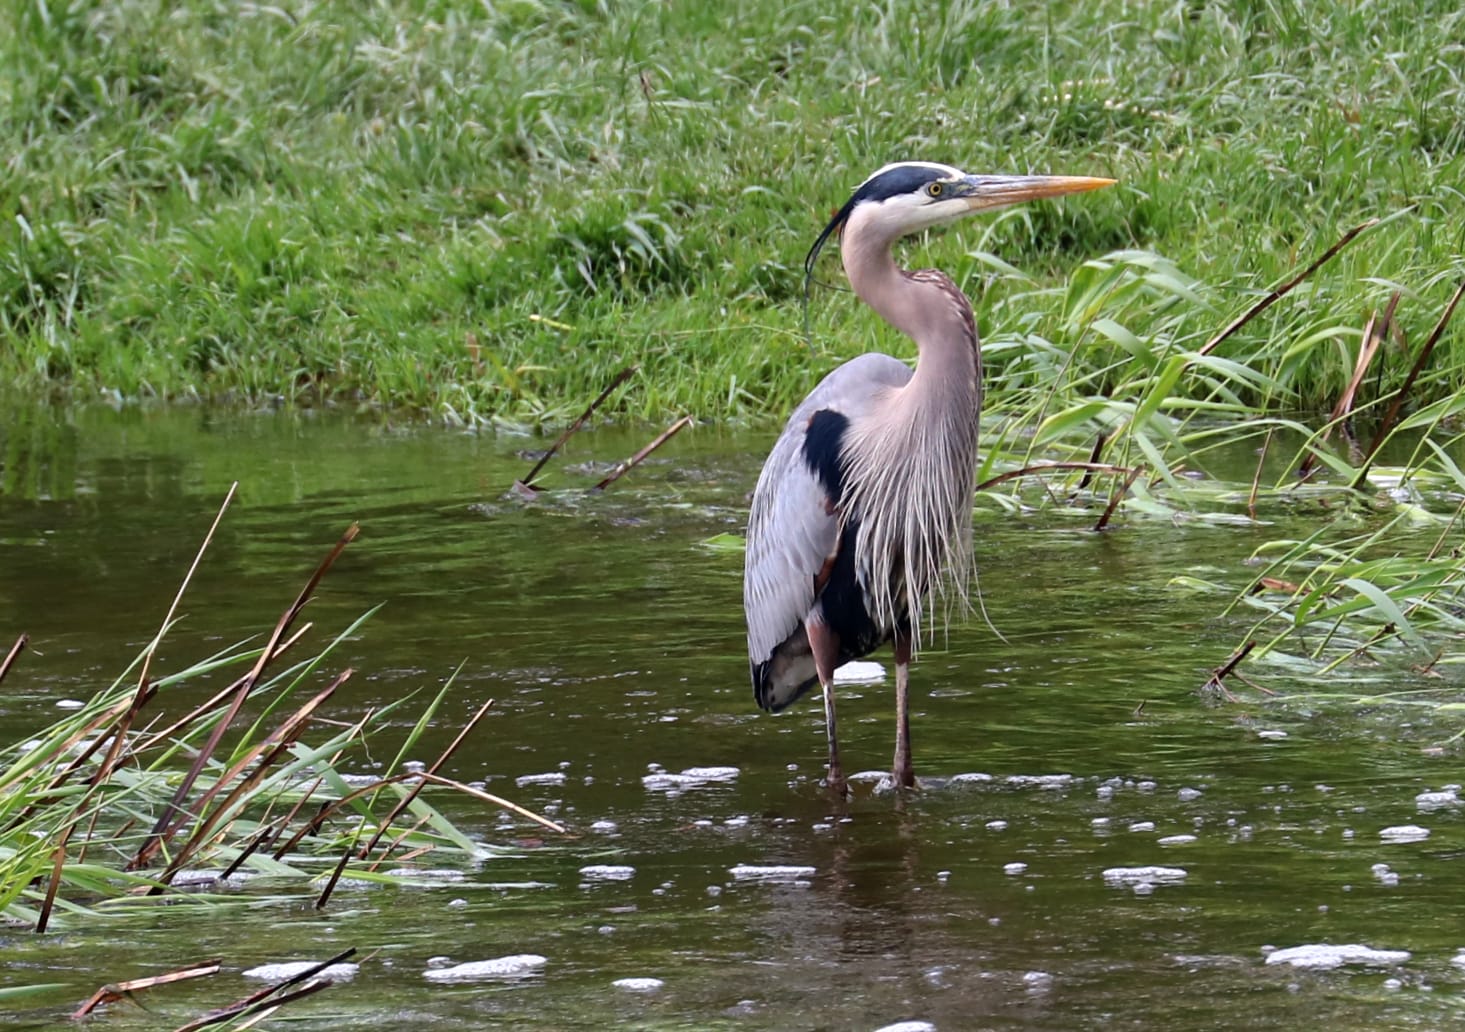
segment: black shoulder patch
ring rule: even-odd
[[[843,438],[849,423],[848,418],[835,410],[825,409],[816,412],[811,418],[806,430],[802,450],[802,455],[807,466],[819,480],[832,504],[837,505],[842,497],[843,477],[842,448]]]

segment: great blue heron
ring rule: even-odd
[[[758,706],[781,711],[817,683],[823,690],[829,754],[827,785],[840,793],[847,789],[838,754],[834,668],[892,641],[895,652],[897,731],[892,777],[899,788],[915,785],[909,737],[909,663],[935,602],[964,605],[972,568],[971,513],[981,399],[981,362],[973,312],[963,292],[940,270],[907,271],[896,266],[891,247],[900,238],[978,211],[1103,187],[1114,181],[1090,177],[969,175],[956,168],[926,161],[885,165],[864,181],[820,233],[804,261],[810,278],[821,249],[835,234],[853,291],[891,325],[916,341],[916,369],[886,354],[866,353],[835,368],[795,410],[766,461],[753,496],[746,546],[744,592],[752,684]]]

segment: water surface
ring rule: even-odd
[[[496,706],[448,772],[551,814],[575,832],[563,841],[457,797],[436,797],[463,827],[511,850],[462,876],[421,887],[342,889],[326,911],[276,903],[210,914],[160,911],[44,935],[0,931],[4,985],[57,980],[71,985],[11,1017],[10,1027],[66,1028],[65,1014],[100,985],[219,955],[224,974],[108,1010],[98,1028],[169,1028],[254,988],[240,973],[263,962],[322,958],[350,945],[372,954],[353,982],[288,1008],[290,1027],[873,1029],[907,1020],[947,1029],[1208,1029],[1238,1027],[1435,1028],[1452,1022],[1465,974],[1455,963],[1462,827],[1455,807],[1421,811],[1416,795],[1461,781],[1451,725],[1392,712],[1211,699],[1198,688],[1241,638],[1244,622],[1217,618],[1227,598],[1171,583],[1178,573],[1243,588],[1251,549],[1286,530],[1129,521],[1099,536],[1062,510],[1016,517],[979,507],[977,545],[985,613],[924,653],[913,673],[915,758],[927,788],[902,801],[860,785],[847,805],[822,792],[822,710],[812,698],[777,718],[756,712],[747,681],[740,608],[741,555],[703,546],[712,535],[739,531],[768,435],[694,428],[601,496],[584,490],[650,436],[639,428],[580,435],[550,472],[551,494],[529,505],[505,493],[543,440],[412,428],[333,415],[234,415],[178,410],[10,413],[0,464],[0,644],[26,630],[33,644],[0,692],[0,734],[22,737],[117,675],[154,632],[230,483],[241,489],[187,594],[160,663],[177,667],[269,626],[350,522],[363,528],[307,611],[325,636],[379,603],[384,607],[330,664],[358,670],[332,703],[342,718],[461,673],[422,758],[430,760],[485,698]],[[889,682],[844,688],[840,708],[846,769],[884,769],[894,742]],[[1309,971],[1265,962],[1269,947],[1353,943],[1411,953],[1408,960]],[[546,960],[523,975],[454,984],[424,977],[433,961],[459,963],[522,954]],[[1379,832],[1410,823],[1430,829],[1424,841],[1389,843]],[[616,988],[626,978],[659,979],[659,987]]]

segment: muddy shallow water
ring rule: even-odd
[[[24,736],[117,674],[153,634],[230,482],[241,491],[188,594],[161,661],[182,664],[271,625],[344,526],[363,527],[307,614],[330,635],[379,602],[385,605],[332,662],[359,670],[333,703],[350,712],[459,675],[427,760],[487,697],[496,707],[448,772],[553,816],[575,832],[564,841],[452,795],[436,798],[462,827],[505,849],[473,870],[339,890],[326,912],[276,901],[209,914],[157,911],[45,935],[0,931],[0,984],[69,983],[0,1022],[7,1028],[65,1027],[65,1014],[101,984],[220,956],[225,973],[95,1018],[97,1028],[169,1028],[257,986],[242,972],[265,962],[321,959],[350,945],[369,955],[351,982],[288,1008],[289,1027],[876,1029],[903,1021],[950,1029],[1296,1027],[1321,1020],[1338,1029],[1435,1028],[1453,1022],[1465,981],[1457,913],[1464,834],[1448,786],[1462,780],[1451,725],[1415,714],[1204,697],[1198,687],[1239,641],[1245,623],[1217,618],[1226,597],[1186,590],[1178,573],[1242,588],[1250,550],[1282,530],[1126,521],[1102,536],[1059,511],[1018,517],[979,508],[977,547],[986,617],[956,628],[913,669],[913,743],[923,790],[902,801],[861,780],[847,805],[819,788],[824,734],[816,699],[773,718],[754,708],[743,654],[739,554],[703,545],[714,534],[741,531],[746,497],[771,436],[694,428],[602,496],[583,491],[646,435],[612,430],[578,437],[546,481],[558,490],[533,505],[505,496],[540,439],[401,429],[335,417],[229,416],[178,410],[47,414],[11,419],[0,462],[0,641],[29,631],[33,646],[2,686],[0,734]],[[893,710],[889,680],[845,686],[839,698],[846,769],[879,771],[891,760]],[[460,979],[433,975],[451,965],[518,956],[543,958]],[[1272,948],[1353,945],[1375,951],[1287,954],[1268,964]]]

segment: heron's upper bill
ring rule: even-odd
[[[947,196],[963,198],[970,211],[985,210],[1033,200],[1089,191],[1115,184],[1114,179],[1082,176],[1049,176],[967,175],[954,184]]]

